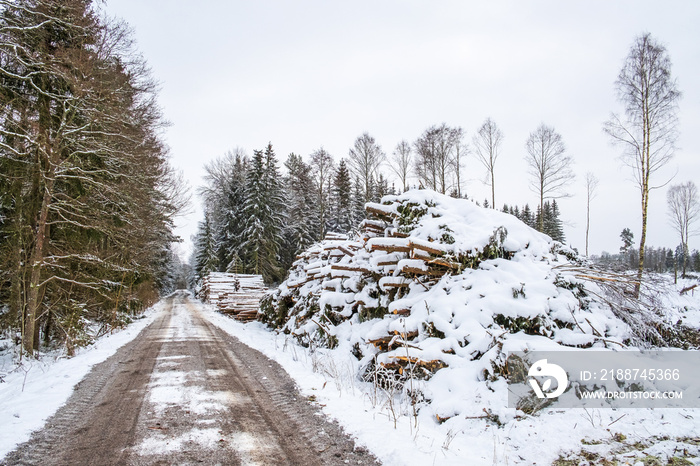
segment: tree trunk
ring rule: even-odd
[[[640,240],[638,269],[637,278],[638,283],[635,287],[635,297],[639,297],[643,272],[645,253],[645,246],[647,223],[649,198],[650,190],[651,158],[651,144],[650,142],[651,132],[648,103],[649,95],[645,95],[643,101],[643,141],[641,158],[642,164],[641,170],[642,208],[642,231]]]
[[[44,341],[46,346],[48,346],[51,340],[50,336],[51,334],[52,318],[52,314],[53,313],[49,312],[47,314],[45,327],[44,328]]]
[[[648,176],[646,176],[642,194],[642,228],[640,240],[637,279],[637,283],[635,286],[635,295],[638,299],[639,296],[643,272],[645,253],[645,245],[647,229],[648,205],[649,190],[648,187]]]
[[[46,179],[46,185],[44,188],[44,193],[36,226],[36,236],[31,256],[31,272],[27,302],[27,309],[25,323],[23,346],[25,351],[31,355],[38,349],[39,343],[37,336],[38,324],[37,319],[40,314],[41,300],[40,286],[45,248],[49,207],[51,202],[53,185],[53,174],[51,173]]]
[[[682,274],[682,278],[686,278],[686,273],[688,250],[687,240],[685,241],[683,245],[683,255]]]
[[[39,167],[40,175],[44,179],[44,183],[38,182],[35,189],[44,190],[34,229],[35,236],[31,252],[29,265],[31,269],[26,306],[26,316],[24,325],[23,349],[31,356],[39,347],[38,319],[40,315],[42,295],[40,288],[41,283],[46,243],[48,239],[48,218],[49,210],[53,196],[53,191],[55,180],[55,170],[57,163],[54,156],[59,152],[48,142],[50,138],[45,134],[43,145],[40,142],[38,155],[41,159],[42,147],[46,150],[43,170]]]
[[[544,212],[543,208],[544,202],[544,196],[543,194],[544,190],[544,186],[541,182],[540,195],[540,215],[538,225],[538,230],[543,233],[544,227]]]
[[[585,253],[588,258],[589,254],[589,238],[590,216],[590,200],[589,198],[587,205],[587,216],[586,223],[585,244]]]

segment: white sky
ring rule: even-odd
[[[673,161],[652,180],[661,184],[676,173],[673,183],[700,181],[700,3],[688,1],[436,1],[260,1],[106,0],[106,11],[131,23],[140,48],[162,85],[160,102],[171,125],[165,136],[175,166],[181,169],[193,187],[200,185],[204,164],[238,145],[250,153],[272,142],[281,164],[291,151],[306,156],[322,145],[339,161],[362,131],[370,132],[389,155],[401,139],[414,140],[430,125],[444,123],[465,128],[468,142],[487,116],[493,118],[506,136],[496,168],[496,204],[537,204],[537,197],[528,187],[524,144],[530,132],[543,122],[554,127],[563,137],[579,177],[570,186],[571,197],[560,201],[567,241],[583,253],[585,222],[585,172],[592,171],[601,181],[592,208],[590,253],[619,250],[621,229],[631,227],[637,242],[641,232],[640,198],[631,173],[619,160],[620,149],[611,146],[601,127],[612,111],[620,111],[613,85],[635,36],[647,31],[667,47],[681,91],[679,148]],[[680,243],[667,218],[665,188],[652,192],[647,245],[671,247]],[[491,190],[483,184],[484,169],[473,156],[466,160],[466,192],[481,203]],[[177,233],[188,242],[202,213],[198,198],[195,213],[181,219]],[[697,236],[689,247],[700,248]]]

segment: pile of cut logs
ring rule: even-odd
[[[360,223],[361,235],[350,240],[344,235],[329,233],[321,243],[305,251],[297,257],[297,274],[285,284],[293,293],[297,293],[307,284],[314,282],[321,285],[311,294],[318,296],[325,291],[351,293],[350,284],[359,272],[365,279],[377,282],[381,294],[391,294],[393,300],[397,300],[406,292],[411,283],[419,283],[427,290],[447,273],[459,273],[464,265],[456,260],[448,245],[439,241],[430,241],[399,231],[398,213],[394,206],[368,202],[365,207],[369,218]],[[446,365],[441,360],[423,360],[417,357],[393,355],[390,363],[381,364],[401,374],[408,365],[422,368],[427,372],[433,373]],[[418,349],[412,341],[419,335],[416,331],[399,335],[395,332],[368,342],[383,352],[391,351],[402,345]],[[400,301],[389,303],[388,313],[404,317],[412,312],[409,306],[399,305]],[[357,293],[354,299],[355,308],[376,308],[379,304],[378,299],[368,300]],[[291,300],[296,303],[298,297],[293,295]]]
[[[202,279],[201,287],[198,292],[198,297],[203,301],[217,306],[218,310],[241,321],[251,321],[256,319],[259,311],[260,300],[267,291],[261,275],[239,274],[213,272]]]
[[[458,273],[462,266],[459,262],[446,258],[448,250],[444,244],[411,237],[397,231],[388,220],[392,217],[385,211],[380,211],[378,207],[387,207],[378,204],[368,203],[366,209],[371,218],[363,221],[360,226],[365,232],[358,240],[349,240],[346,236],[333,233],[327,234],[320,248],[308,250],[296,257],[307,262],[304,268],[305,274],[301,279],[288,282],[287,286],[293,289],[315,280],[329,280],[349,276],[346,272],[357,272],[368,274],[379,272],[384,275],[380,284],[383,288],[406,287],[412,279],[420,276],[438,278],[449,272]],[[355,256],[356,252],[364,248],[371,252],[378,251],[386,253],[372,256],[371,263],[343,260]],[[393,273],[398,269],[399,275]]]

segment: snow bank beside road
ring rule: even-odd
[[[25,359],[20,367],[11,367],[12,362],[8,359],[0,368],[0,372],[9,372],[0,386],[0,460],[19,444],[28,440],[32,432],[41,428],[47,419],[52,415],[66,402],[73,392],[73,387],[84,378],[93,366],[102,362],[111,356],[120,348],[134,339],[142,330],[156,319],[165,304],[163,300],[142,314],[143,318],[137,320],[121,331],[103,337],[88,347],[79,349],[76,356],[70,359],[56,359],[56,355],[46,354],[39,360],[31,360]]]

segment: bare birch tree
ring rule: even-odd
[[[397,176],[402,185],[403,192],[408,191],[408,181],[411,169],[412,153],[411,145],[406,141],[402,139],[397,145],[393,152],[390,167],[391,169]]]
[[[689,251],[688,243],[690,235],[694,233],[691,227],[698,219],[700,215],[700,201],[698,197],[698,191],[696,186],[691,180],[685,183],[671,186],[667,193],[668,213],[673,227],[679,234],[683,251],[682,277],[686,275],[687,259]]]
[[[438,133],[435,127],[431,127],[424,131],[422,135],[414,142],[416,173],[421,187],[438,190],[437,168],[436,167],[437,163],[436,158]]]
[[[318,232],[318,237],[321,241],[326,233],[329,216],[329,198],[331,193],[330,186],[334,171],[334,161],[331,155],[322,147],[312,153],[310,165],[312,172],[317,193],[317,210],[319,219]]]
[[[654,39],[648,32],[635,39],[616,81],[617,98],[624,105],[624,116],[613,114],[604,126],[604,130],[610,137],[613,143],[623,146],[624,150],[622,157],[623,162],[632,169],[634,180],[641,193],[642,228],[639,248],[638,277],[641,281],[644,265],[649,199],[650,191],[662,186],[652,184],[651,177],[673,157],[677,135],[677,116],[678,102],[681,96],[676,82],[671,76],[671,62],[665,47]]]
[[[587,257],[589,254],[589,242],[590,220],[590,210],[591,202],[596,195],[597,185],[598,187],[599,182],[598,178],[591,172],[586,173],[586,198],[587,202],[586,207],[586,224],[585,247],[585,253]]]
[[[363,187],[364,193],[364,202],[369,202],[373,196],[374,185],[379,167],[385,161],[386,156],[381,147],[372,136],[365,132],[355,140],[353,147],[349,149],[348,163],[353,173],[359,180]]]
[[[478,159],[487,170],[487,184],[491,187],[492,199],[491,206],[495,209],[495,166],[503,139],[503,134],[496,124],[491,118],[487,118],[473,138],[474,150]]]
[[[455,137],[454,146],[452,152],[452,164],[454,172],[454,186],[452,191],[453,195],[459,198],[462,198],[462,184],[463,174],[462,163],[463,159],[467,157],[469,153],[469,145],[462,142],[463,136],[463,132],[461,128],[458,128],[454,136]]]
[[[416,155],[416,171],[420,181],[423,186],[445,194],[451,186],[450,173],[455,167],[454,163],[455,159],[454,155],[457,146],[462,143],[463,129],[458,127],[452,128],[443,123],[441,125],[428,128],[423,133],[414,143],[414,147]]]
[[[543,232],[544,226],[544,199],[554,199],[569,196],[564,190],[566,186],[575,176],[571,168],[573,162],[570,156],[565,155],[566,149],[560,134],[555,131],[553,127],[546,126],[543,122],[535,131],[531,133],[526,143],[526,149],[528,154],[525,159],[530,173],[533,178],[529,187],[539,196],[540,212],[538,230]]]

